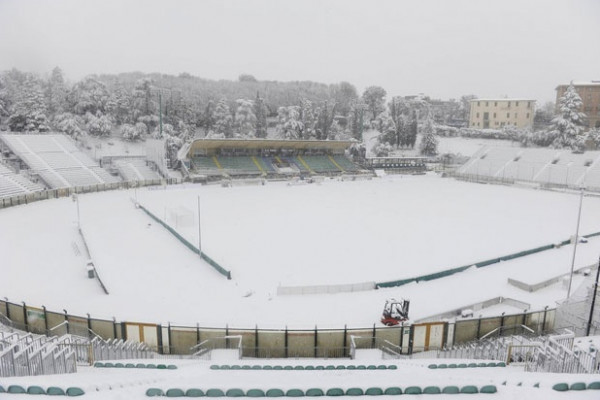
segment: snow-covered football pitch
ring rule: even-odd
[[[571,271],[572,245],[481,268],[475,268],[441,279],[393,288],[333,294],[299,295],[277,295],[280,286],[331,285],[398,280],[424,275],[568,239],[575,232],[579,202],[578,194],[461,182],[432,175],[420,176],[390,176],[362,181],[326,180],[320,183],[267,182],[263,185],[224,187],[217,185],[180,185],[79,195],[78,202],[68,197],[0,210],[0,253],[2,257],[1,295],[11,301],[81,315],[121,320],[184,325],[254,327],[358,327],[370,326],[378,321],[386,297],[411,298],[411,319],[419,319],[499,296],[509,297],[530,304],[531,310],[551,306],[566,296],[565,286],[559,283],[531,294],[507,284],[508,277],[533,284]],[[228,281],[134,204],[136,200],[158,217],[167,221],[176,231],[232,273]],[[583,200],[580,234],[600,231],[600,198],[587,196]],[[575,269],[595,263],[600,249],[600,238],[578,245]],[[98,273],[110,294],[105,294],[96,280],[87,278],[85,248],[76,229],[79,221]],[[574,288],[582,282],[577,276]]]

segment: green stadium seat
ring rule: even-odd
[[[190,388],[185,392],[185,396],[188,397],[202,397],[206,394],[200,389],[194,388]]]
[[[131,363],[126,363],[125,366],[125,368],[135,368],[135,365]]]
[[[21,386],[17,385],[10,385],[9,387],[8,385],[7,393],[16,394],[24,394],[28,392]]]
[[[377,387],[370,387],[365,391],[365,395],[370,396],[376,396],[383,395],[384,393],[384,392],[381,388]]]
[[[460,393],[460,389],[456,386],[447,386],[442,389],[442,393],[445,394],[456,394]]]
[[[246,396],[249,397],[265,397],[265,392],[261,389],[250,389],[246,392]]]
[[[288,366],[284,366],[283,369],[284,370],[291,370],[295,369],[291,366],[287,365]]]
[[[304,366],[303,366],[297,365],[299,366],[296,366],[292,369],[297,370],[303,370],[305,369]]]
[[[260,370],[263,368],[259,365],[254,365],[250,368],[253,370]]]
[[[52,396],[63,396],[65,395],[65,391],[62,388],[54,386],[53,386],[46,388],[46,394]]]
[[[0,393],[5,393],[5,390],[1,384],[0,387]]]
[[[316,388],[309,388],[305,393],[306,396],[311,397],[315,397],[324,396],[324,393],[322,389]]]
[[[478,367],[477,366],[477,364],[475,363],[469,363],[467,367],[470,368]]]
[[[439,394],[441,393],[441,389],[437,386],[428,386],[423,389],[423,394]]]
[[[538,382],[532,386],[535,388],[539,388],[540,387],[540,383]]]
[[[457,364],[451,363],[453,364],[450,364],[449,363],[448,368],[457,368]]]
[[[300,389],[290,389],[286,391],[285,396],[288,397],[303,397],[305,396],[304,392]]]
[[[283,370],[283,367],[281,366],[277,365],[273,367],[273,370]]]
[[[149,369],[156,369],[156,365],[154,364],[146,364],[146,368]]]
[[[576,391],[585,390],[586,388],[586,384],[583,382],[575,382],[577,383],[573,383],[569,386],[569,390]]]
[[[459,364],[456,366],[459,368],[467,368],[467,364],[463,363]]]
[[[364,391],[360,388],[350,388],[345,391],[346,396],[362,396],[364,395]]]
[[[221,364],[220,369],[225,370],[230,370],[231,368],[231,366],[227,365],[222,365]]]
[[[385,365],[379,365],[378,364],[377,369],[380,369],[385,370],[389,368]]]
[[[368,365],[367,368],[369,370],[373,370],[378,368],[374,365]]]
[[[243,397],[245,396],[244,391],[238,388],[231,388],[233,389],[228,389],[225,394],[227,398],[228,397]]]
[[[552,389],[556,391],[568,391],[569,388],[568,384],[564,383],[558,383],[554,385],[553,385]]]
[[[178,369],[178,367],[176,365],[170,364],[168,366],[167,364],[167,369],[172,370]]]
[[[358,370],[365,370],[368,368],[364,365],[359,365],[355,368]]]
[[[478,363],[477,366],[480,367],[487,367],[487,364],[485,363]]]
[[[404,393],[407,394],[422,394],[422,390],[420,387],[416,386],[412,386],[405,388]]]
[[[316,366],[315,369],[318,370],[324,370],[325,368],[324,366],[320,365],[318,366]]]
[[[150,388],[146,390],[146,396],[151,397],[163,396],[164,394],[165,393],[161,390],[163,389],[155,388]]]
[[[335,366],[333,365],[328,365],[324,368],[327,370],[334,370],[335,368]]]
[[[281,397],[285,396],[285,393],[280,389],[269,389],[268,391],[267,389],[266,396],[269,397]]]
[[[497,363],[493,362],[491,362],[487,364],[487,367],[497,367]]]
[[[307,370],[315,370],[315,367],[311,365],[308,365],[307,367],[306,365],[304,369]]]
[[[84,390],[78,387],[69,387],[68,389],[67,387],[66,394],[68,396],[81,396],[85,394]]]
[[[158,364],[156,368],[159,369],[167,369],[167,366],[164,364]]]
[[[485,385],[487,386],[483,386],[480,390],[480,393],[486,393],[490,394],[498,392],[497,391],[497,389],[495,385]]]
[[[142,363],[138,363],[137,365],[136,363],[136,368],[146,368],[146,365]]]
[[[42,388],[39,386],[30,386],[27,388],[27,392],[28,394],[37,395],[45,395],[46,393],[46,391]]]
[[[273,366],[267,365],[266,365],[261,368],[264,370],[273,370]]]
[[[506,367],[506,363],[504,362],[499,362],[498,364],[497,362],[497,367]]]
[[[340,365],[336,366],[336,369],[339,370],[345,370],[346,368],[346,366],[344,365]]]
[[[389,387],[384,390],[384,395],[400,395],[403,393],[401,388],[399,387]]]
[[[345,368],[348,370],[355,370],[356,368],[356,366],[354,365],[349,365]]]
[[[398,368],[397,365],[390,365],[389,364],[388,369],[395,370]]]
[[[239,365],[233,365],[229,368],[232,370],[241,370],[241,366]]]
[[[116,363],[115,366],[115,368],[123,368],[125,367],[123,363]]]
[[[427,368],[432,369],[436,369],[439,367],[435,364],[431,364],[427,366],[429,367]]]
[[[251,368],[251,366],[249,365],[243,365],[242,368],[242,370],[250,370]]]
[[[110,362],[108,362],[104,364],[104,367],[109,368],[113,368],[114,366],[114,364]]]
[[[166,396],[169,397],[185,397],[185,393],[182,389],[176,388],[171,388],[166,391]]]
[[[334,397],[339,396],[344,396],[344,390],[340,388],[331,388],[326,391],[326,396]]]
[[[449,366],[446,364],[440,364],[436,367],[439,369],[445,369]]]
[[[207,397],[224,397],[225,395],[225,394],[221,389],[217,389],[213,388],[214,389],[208,389],[205,394],[206,394]]]
[[[94,365],[94,367],[99,368],[103,368],[105,366],[104,363],[100,362],[95,362]]]
[[[476,386],[470,385],[466,385],[461,388],[460,393],[473,394],[478,393],[478,389]]]
[[[598,390],[600,390],[600,381],[596,381],[588,384],[587,389]]]

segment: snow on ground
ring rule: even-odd
[[[105,295],[95,280],[87,278],[84,252],[77,233],[77,205],[70,198],[56,199],[0,210],[0,251],[3,268],[0,293],[11,301],[81,315],[90,313],[93,317],[185,325],[279,328],[343,327],[367,327],[378,321],[386,297],[411,298],[411,319],[416,320],[499,296],[510,297],[530,304],[534,311],[564,298],[567,291],[560,282],[532,294],[506,284],[510,276],[531,285],[571,271],[572,246],[566,246],[517,260],[470,270],[436,281],[413,283],[397,288],[362,292],[303,296],[277,296],[277,285],[320,285],[403,279],[431,273],[567,239],[574,234],[579,197],[572,194],[460,182],[431,175],[416,177],[401,176],[357,182],[328,180],[320,184],[289,186],[286,182],[226,188],[216,185],[185,185],[79,195],[81,225],[99,273],[111,295]],[[135,198],[169,223],[193,243],[198,243],[198,195],[200,200],[203,251],[232,272],[233,280],[227,281],[132,203]],[[584,200],[580,233],[599,232],[600,199],[588,196]],[[596,262],[599,237],[577,247],[576,269]],[[575,288],[583,281],[576,275]]]

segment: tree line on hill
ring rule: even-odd
[[[343,82],[328,85],[309,81],[295,82],[260,81],[250,75],[241,75],[237,81],[203,79],[184,73],[177,75],[131,73],[92,75],[73,83],[68,83],[59,67],[44,77],[14,69],[0,73],[0,127],[15,132],[62,132],[78,140],[82,135],[105,136],[119,135],[131,141],[152,137],[165,139],[172,154],[185,142],[195,137],[222,138],[270,138],[316,140],[356,139],[360,143],[365,130],[377,130],[374,155],[382,156],[401,148],[415,148],[420,133],[419,150],[423,155],[436,155],[439,135],[483,136],[490,134],[508,138],[517,137],[526,145],[545,145],[581,147],[580,127],[581,115],[577,114],[578,97],[574,90],[566,92],[570,97],[560,104],[561,114],[555,117],[550,128],[541,132],[527,132],[508,127],[497,133],[441,125],[431,100],[422,96],[396,96],[386,102],[386,90],[378,86],[369,87],[360,95],[351,83]],[[466,120],[469,100],[476,97],[471,95],[452,103],[443,119]]]

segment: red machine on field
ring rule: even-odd
[[[404,299],[398,300],[391,298],[386,301],[383,311],[381,321],[383,325],[389,326],[393,326],[397,325],[401,322],[408,320],[408,313],[410,301]]]

